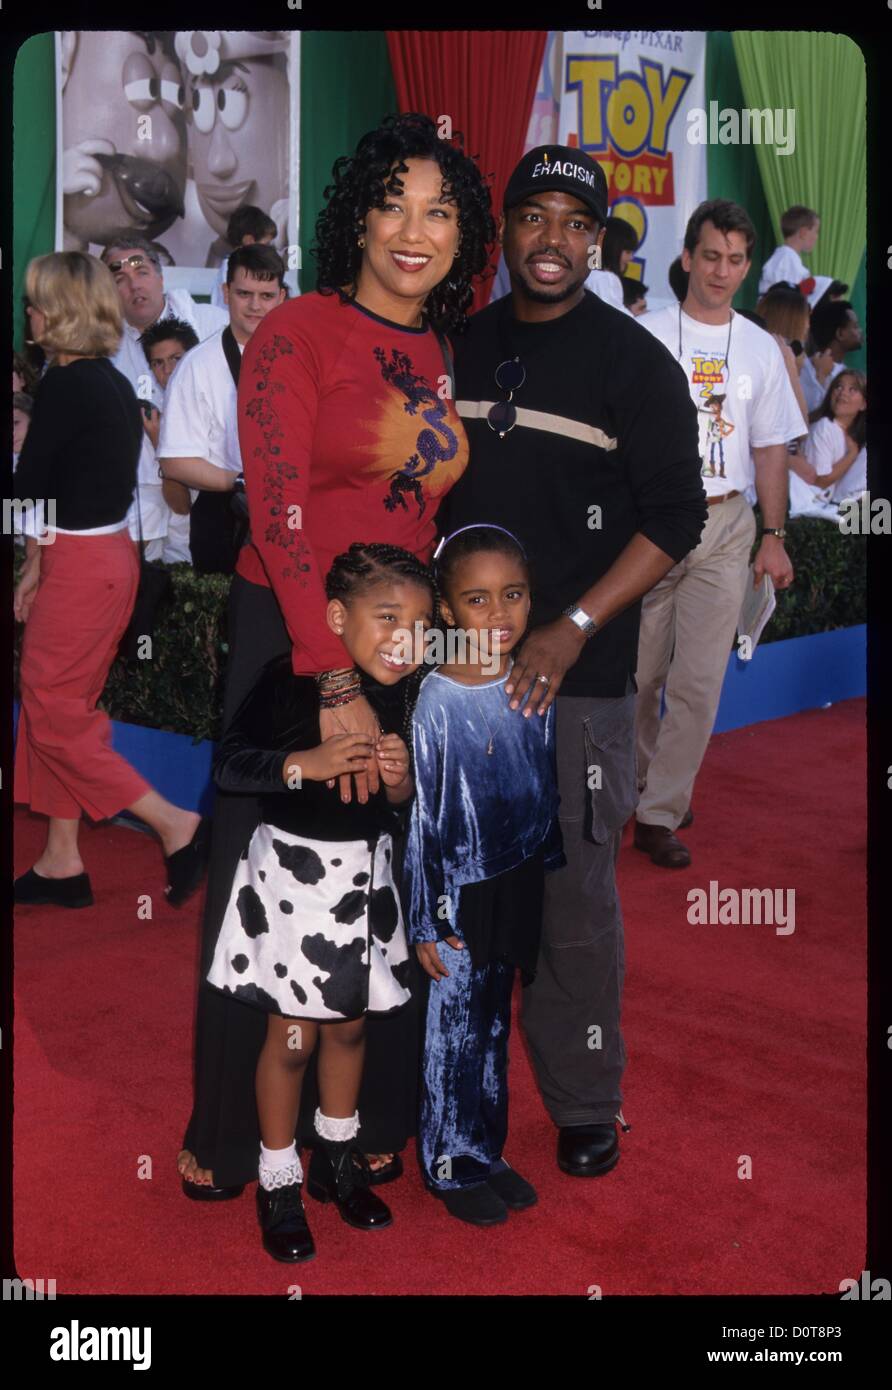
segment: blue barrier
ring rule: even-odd
[[[866,694],[866,625],[760,645],[749,662],[730,655],[714,732],[723,732]],[[195,744],[189,737],[112,720],[112,744],[166,799],[186,808],[206,813],[212,807],[215,789],[210,775],[214,744],[208,740]],[[18,702],[14,704],[14,732],[18,718]]]

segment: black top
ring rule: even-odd
[[[37,384],[30,425],[14,474],[15,496],[21,500],[55,499],[55,524],[66,530],[84,530],[124,521],[132,504],[143,432],[141,410],[131,384],[105,357],[77,359],[66,366],[51,366]]]
[[[542,323],[517,322],[509,295],[472,317],[465,335],[456,339],[456,397],[470,445],[470,464],[445,499],[436,518],[440,535],[479,521],[501,525],[519,537],[532,561],[530,627],[552,622],[604,574],[637,531],[678,562],[697,544],[708,513],[702,481],[697,415],[683,370],[664,346],[632,318],[587,291],[579,305],[562,316]],[[634,687],[640,612],[640,599],[589,640],[561,685],[561,694],[618,698]],[[524,415],[503,439],[489,427],[484,403],[506,399],[494,380],[499,363],[519,355],[527,376],[512,402]]]
[[[216,784],[225,792],[259,795],[261,820],[296,835],[327,841],[344,841],[376,837],[380,831],[395,832],[402,824],[397,810],[387,801],[384,786],[363,805],[354,798],[346,804],[341,801],[338,784],[330,790],[323,781],[303,781],[300,787],[289,788],[282,775],[285,754],[320,745],[319,696],[314,677],[293,675],[290,651],[268,663],[235,714],[216,751],[213,768]],[[362,674],[363,693],[375,710],[384,733],[406,734],[408,685],[405,679],[393,687],[383,686]]]

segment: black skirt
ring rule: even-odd
[[[535,977],[541,937],[544,890],[544,854],[541,850],[514,868],[489,879],[463,886],[460,890],[456,918],[459,933],[469,949],[473,965],[477,967],[497,960],[506,961],[520,968],[524,985]]]

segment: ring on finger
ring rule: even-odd
[[[541,674],[537,676],[537,681],[544,684],[546,686],[550,685],[550,678],[545,675]]]

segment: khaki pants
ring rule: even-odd
[[[745,590],[749,560],[755,533],[755,519],[749,503],[742,495],[711,505],[700,543],[644,597],[639,635],[636,740],[640,796],[636,820],[675,831],[690,805],[694,783],[712,731]],[[665,684],[666,714],[660,720],[660,694]]]

